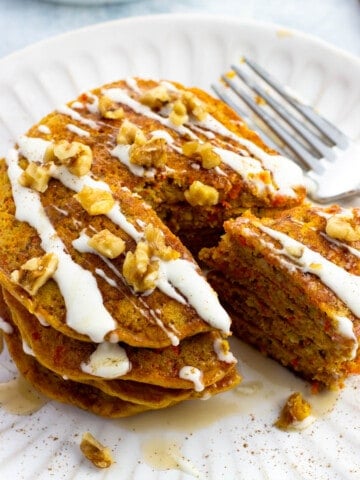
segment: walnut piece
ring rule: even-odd
[[[109,119],[120,119],[124,117],[124,111],[122,107],[120,107],[108,97],[104,95],[99,98],[99,110],[102,117]]]
[[[117,137],[117,144],[128,145],[136,144],[141,145],[145,143],[146,139],[145,135],[141,129],[135,124],[129,120],[125,119],[122,124],[119,130]]]
[[[134,144],[132,146],[129,153],[130,162],[136,165],[139,165],[147,168],[154,167],[161,167],[165,165],[167,160],[166,143],[165,139],[159,138],[154,137],[142,145]]]
[[[149,246],[150,251],[152,256],[156,256],[162,259],[167,261],[176,259],[180,257],[180,253],[171,247],[165,244],[165,237],[163,232],[152,224],[148,224],[145,230],[145,238]]]
[[[84,186],[82,190],[78,193],[74,195],[74,197],[90,215],[95,215],[106,214],[114,207],[115,201],[112,195],[109,191],[99,189],[95,189],[87,186]]]
[[[202,143],[195,141],[190,141],[183,144],[182,149],[185,156],[192,158],[201,157],[202,167],[206,169],[210,169],[220,165],[221,161],[221,157],[215,152],[212,145],[208,142]]]
[[[184,103],[180,100],[176,100],[173,105],[170,113],[169,118],[172,123],[177,126],[180,126],[187,122],[189,117],[188,116],[186,107]]]
[[[94,437],[90,432],[83,433],[82,439],[80,444],[80,448],[85,457],[97,467],[100,468],[107,468],[111,466],[114,461],[109,448],[104,446],[98,441]]]
[[[153,110],[160,110],[163,106],[165,104],[169,102],[171,98],[169,92],[164,85],[159,85],[155,87],[146,91],[140,98],[140,102],[145,105],[149,107]]]
[[[360,239],[360,225],[354,225],[351,223],[352,217],[339,213],[341,214],[336,214],[328,218],[326,225],[326,233],[331,237],[336,239],[350,242],[359,241]]]
[[[45,192],[47,188],[50,177],[48,170],[45,166],[40,166],[33,162],[30,162],[24,171],[21,175],[19,179],[19,183],[24,187],[28,187],[41,193]]]
[[[31,295],[35,295],[42,286],[46,283],[48,279],[52,277],[56,270],[58,265],[58,257],[53,253],[47,253],[41,257],[33,257],[22,265],[19,270],[14,270],[11,274],[11,280],[21,286]]]
[[[186,191],[184,193],[185,198],[190,205],[195,206],[209,206],[216,205],[219,200],[219,194],[217,190],[213,187],[206,185],[201,182],[196,180],[191,184],[190,188]]]
[[[134,288],[135,292],[142,292],[156,288],[156,283],[158,276],[159,266],[159,262],[150,258],[150,249],[148,243],[142,241],[138,243],[134,252],[127,252],[123,266],[123,274],[127,282]]]
[[[188,92],[184,92],[181,98],[182,103],[186,106],[186,111],[187,109],[188,114],[192,114],[196,119],[200,121],[204,120],[208,113],[205,105],[194,93],[186,91]]]
[[[88,241],[89,246],[94,249],[102,255],[107,258],[113,259],[117,257],[124,252],[125,248],[125,242],[119,237],[110,232],[108,229],[104,229],[92,236]]]
[[[80,142],[69,142],[65,140],[63,140],[53,145],[52,153],[49,147],[45,153],[46,161],[54,161],[54,163],[60,162],[60,164],[65,165],[72,174],[80,177],[87,174],[90,171],[93,159],[92,151],[90,147]]]
[[[293,245],[289,246],[285,246],[285,251],[290,255],[293,257],[297,258],[301,258],[304,252],[304,247],[299,245]]]

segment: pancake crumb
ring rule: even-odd
[[[313,419],[311,413],[312,409],[310,403],[305,400],[300,392],[295,392],[290,395],[287,400],[281,411],[280,415],[274,425],[281,430],[298,429],[296,430],[305,428],[309,424],[313,422],[307,421]]]

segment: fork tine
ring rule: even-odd
[[[247,85],[270,105],[272,109],[292,127],[315,151],[315,155],[319,158],[325,157],[329,160],[334,160],[335,156],[333,151],[321,140],[293,115],[287,111],[285,107],[276,100],[270,95],[252,78],[235,65],[230,66],[242,80]]]
[[[341,148],[346,148],[349,144],[348,138],[334,125],[329,122],[314,111],[312,107],[301,102],[294,96],[289,93],[281,84],[255,62],[243,56],[243,61],[257,74],[267,83],[283,97],[300,113],[313,125],[319,129],[323,135],[335,145],[339,146]]]
[[[233,79],[225,75],[221,77],[225,83],[245,102],[250,109],[254,111],[279,138],[295,153],[297,161],[301,163],[303,167],[311,169],[319,174],[323,172],[323,167],[319,161],[315,159],[311,153],[292,135],[283,127],[265,110],[259,107],[259,105],[242,89],[239,86]]]
[[[247,124],[261,136],[268,146],[280,152],[284,155],[286,155],[286,153],[275,141],[256,125],[256,124],[242,108],[240,107],[239,102],[235,102],[228,93],[226,88],[220,85],[212,84],[211,87],[218,97],[231,107],[232,109],[236,111]]]

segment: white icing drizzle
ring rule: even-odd
[[[22,339],[22,347],[25,354],[35,357],[34,351],[32,349],[24,339]]]
[[[133,99],[121,88],[112,88],[102,91],[105,95],[115,102],[120,103],[126,105],[134,111],[147,117],[157,121],[163,125],[177,132],[181,135],[188,136],[192,138],[196,139],[197,137],[190,129],[182,125],[178,126],[174,125],[167,117],[163,117],[160,115],[154,112],[148,107]]]
[[[126,85],[137,94],[141,94],[141,90],[139,87],[137,82],[135,78],[131,77],[127,77],[125,80]]]
[[[174,143],[174,138],[166,131],[159,129],[161,130],[155,130],[150,133],[150,135],[154,138],[160,138],[165,140],[168,145],[173,145]]]
[[[111,278],[107,275],[106,274],[102,269],[98,268],[96,268],[95,271],[95,273],[105,280],[109,285],[115,288],[117,288],[117,284],[115,280]]]
[[[69,214],[66,210],[62,209],[59,207],[55,205],[51,206],[58,212],[63,215],[67,217]]]
[[[214,340],[214,350],[219,360],[228,363],[237,363],[236,359],[230,350],[226,351],[224,351],[223,344],[223,340],[220,338],[218,338]]]
[[[258,228],[282,244],[283,248],[281,253],[294,261],[297,267],[305,273],[311,273],[315,275],[341,299],[356,316],[360,317],[360,305],[359,301],[360,291],[360,277],[350,273],[325,258],[320,254],[312,250],[303,244],[283,233],[257,223]],[[351,320],[345,317],[337,316],[339,333],[353,340],[358,344],[353,328],[349,329],[352,324]],[[292,250],[302,253],[300,257],[291,255]]]
[[[50,325],[45,319],[43,316],[37,313],[34,313],[34,314],[39,322],[43,327],[49,327]]]
[[[84,107],[83,103],[82,103],[79,101],[75,101],[71,103],[71,108],[79,109],[83,109]]]
[[[180,369],[179,376],[180,378],[191,381],[194,385],[194,391],[199,392],[203,391],[205,387],[203,381],[203,375],[202,371],[195,367],[191,366],[185,366]]]
[[[164,261],[160,260],[159,276],[157,286],[161,290],[168,295],[180,301],[180,295],[176,292],[180,292],[192,306],[203,320],[213,327],[221,330],[227,334],[230,334],[230,318],[226,312],[220,304],[216,293],[203,277],[197,272],[194,264],[184,259],[175,259],[177,260]],[[168,287],[172,287],[171,291]]]
[[[38,131],[45,134],[50,134],[51,132],[50,128],[46,125],[39,125],[38,127]]]
[[[70,255],[65,252],[65,247],[46,215],[41,203],[39,194],[35,191],[21,186],[19,182],[19,178],[23,171],[18,165],[18,152],[12,149],[6,158],[8,174],[12,187],[13,196],[16,208],[16,219],[30,224],[38,233],[41,240],[41,245],[45,252],[52,252],[56,254],[59,262],[58,267],[53,277],[57,283],[64,299],[66,307],[66,321],[69,326],[78,332],[88,335],[95,342],[102,341],[107,333],[116,328],[116,324],[104,306],[102,297],[92,274],[73,261]]]
[[[66,128],[70,131],[80,136],[85,137],[90,137],[90,133],[87,131],[73,124],[67,124]]]
[[[272,173],[280,193],[292,197],[296,195],[292,187],[297,186],[304,185],[304,179],[302,171],[298,165],[297,165],[289,159],[280,155],[271,155],[267,153],[261,148],[252,142],[246,139],[240,137],[229,130],[212,116],[208,114],[203,121],[196,122],[197,124],[209,130],[230,138],[247,149],[254,157],[260,161],[263,167]]]
[[[350,253],[358,258],[360,258],[360,250],[357,249],[348,245],[347,243],[343,242],[340,241],[330,236],[323,232],[320,232],[320,233],[327,241],[345,249],[349,251]]]
[[[334,314],[333,319],[337,321],[338,327],[338,331],[343,337],[348,338],[354,340],[354,344],[353,349],[351,353],[351,358],[353,359],[356,357],[358,345],[357,339],[354,332],[353,328],[353,324],[352,321],[348,318],[344,316],[335,315]]]
[[[215,166],[217,167],[214,167],[215,172],[219,175],[226,176],[226,174],[219,166]]]
[[[216,147],[215,146],[214,150],[221,158],[222,162],[229,166],[231,168],[237,173],[246,181],[253,184],[257,187],[258,192],[262,192],[266,188],[270,191],[275,192],[274,186],[271,184],[266,184],[262,181],[260,176],[264,170],[262,164],[256,159],[249,156],[243,156],[239,155],[235,152]]]
[[[128,168],[133,175],[140,177],[147,177],[151,178],[155,176],[155,169],[151,168],[145,169],[143,166],[134,164],[130,160],[130,154],[129,156],[131,145],[123,145],[119,144],[114,147],[110,152],[112,156],[117,158],[120,162]]]
[[[12,334],[13,332],[13,328],[11,324],[10,324],[1,317],[0,318],[0,330],[7,334]]]
[[[300,431],[305,429],[309,427],[312,423],[313,424],[316,419],[317,418],[313,415],[308,415],[307,417],[300,421],[298,420],[291,423],[288,428],[291,429]]]
[[[95,95],[90,92],[87,92],[86,94],[87,98],[91,99],[92,101],[92,103],[86,103],[86,107],[89,112],[95,114],[97,114],[99,111],[99,100],[98,96]]]
[[[90,128],[97,129],[98,127],[97,123],[94,121],[90,119],[84,117],[77,111],[73,109],[66,105],[59,106],[56,110],[60,113],[70,117],[70,118],[90,127]]]
[[[116,343],[102,342],[97,347],[95,351],[91,354],[87,363],[82,362],[80,367],[83,372],[102,378],[113,379],[120,377],[128,373],[131,369],[131,363],[127,355],[125,350]]]

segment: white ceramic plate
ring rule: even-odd
[[[19,480],[64,479],[138,480],[233,479],[259,480],[264,479],[339,480],[360,478],[359,378],[352,378],[339,394],[311,397],[308,385],[274,363],[234,339],[233,346],[240,359],[239,366],[245,380],[240,388],[204,402],[189,402],[161,412],[148,413],[129,419],[112,421],[98,418],[76,409],[51,402],[30,416],[20,416],[9,413],[7,406],[0,407],[0,477]],[[17,136],[45,114],[82,91],[109,81],[132,75],[173,79],[205,88],[243,54],[253,57],[315,105],[323,113],[356,139],[360,139],[360,61],[313,38],[275,26],[215,17],[165,15],[156,17],[134,18],[99,25],[57,37],[33,46],[0,60],[0,155],[4,154]],[[302,391],[312,402],[317,420],[303,432],[281,432],[272,426],[287,395],[296,390]],[[79,448],[81,434],[88,430],[112,449],[116,462],[108,471],[98,471],[82,458]],[[0,381],[5,381],[14,375],[15,368],[4,352],[0,358]]]

